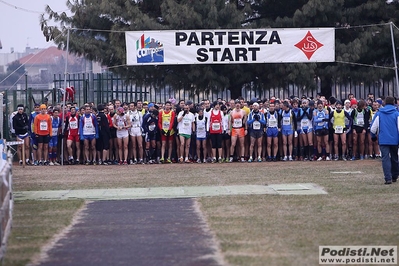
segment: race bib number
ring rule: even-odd
[[[301,126],[302,128],[306,128],[309,127],[309,120],[301,120]]]
[[[221,127],[220,124],[221,123],[212,123],[212,130],[215,131],[219,131]]]
[[[239,119],[234,119],[233,127],[238,128],[242,127],[242,119],[241,118]]]
[[[40,130],[44,131],[48,130],[48,126],[47,121],[41,121],[40,124]]]
[[[95,134],[95,130],[94,126],[92,122],[92,118],[91,117],[87,118],[85,116],[84,121],[83,135],[93,135]]]
[[[364,125],[364,118],[362,117],[359,118],[359,116],[357,120],[357,125],[362,126]]]
[[[164,121],[162,125],[163,126],[162,129],[165,130],[169,130],[170,126],[170,122],[168,121]]]
[[[317,125],[321,127],[323,127],[325,123],[326,122],[319,122]]]
[[[124,127],[125,125],[124,121],[118,121],[117,126],[120,127]],[[91,126],[90,127],[91,129]]]
[[[197,129],[197,131],[205,131],[205,127],[203,126],[198,126]]]
[[[253,124],[253,129],[256,130],[260,130],[261,128],[261,123],[257,121],[254,121]]]
[[[57,136],[58,134],[58,128],[52,128],[52,136]]]
[[[153,125],[149,125],[149,131],[154,131],[156,126],[155,124],[151,124]]]
[[[78,124],[77,121],[71,121],[69,124],[70,129],[77,129],[78,128]]]
[[[269,122],[269,127],[273,127],[273,128],[277,127],[277,120],[275,119],[270,119]]]
[[[343,126],[336,126],[335,128],[335,132],[336,134],[340,134],[343,133]]]
[[[290,125],[290,121],[291,121],[290,117],[283,117],[283,125],[287,126]]]

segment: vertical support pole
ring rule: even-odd
[[[394,40],[393,27],[393,23],[391,20],[390,24],[390,28],[391,34],[392,45],[394,61],[394,67],[396,79],[396,86],[397,96],[399,96],[399,82],[398,71],[397,64],[396,53],[396,49]]]
[[[66,107],[66,98],[67,78],[68,61],[69,47],[69,42],[70,34],[70,30],[68,27],[67,32],[67,43],[65,55],[65,63],[64,82],[64,93],[63,97],[62,114],[62,133],[64,133],[65,127]],[[63,137],[61,142],[61,155],[60,153],[61,159],[61,165],[63,165],[64,159],[64,142],[65,138]]]

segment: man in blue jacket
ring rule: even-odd
[[[377,140],[376,134],[379,136],[379,144],[381,152],[383,173],[384,173],[385,184],[392,184],[392,182],[396,182],[399,174],[398,161],[399,128],[399,114],[398,110],[394,107],[395,101],[395,97],[388,96],[385,100],[385,106],[378,111],[374,116],[372,121],[372,125],[370,130],[372,135],[372,140],[375,141]]]

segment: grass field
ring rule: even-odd
[[[143,166],[75,166],[53,167],[14,167],[14,191],[76,189],[148,187],[175,186],[198,186],[251,184],[258,185],[288,183],[315,183],[325,188],[327,195],[255,195],[199,198],[198,201],[211,229],[215,234],[226,263],[233,265],[318,265],[318,245],[399,245],[398,205],[399,199],[399,184],[384,185],[380,161],[368,160],[352,162],[301,162],[210,164],[183,164]],[[73,213],[82,207],[83,201],[17,201],[15,205],[14,225],[5,260],[6,265],[24,265],[28,260],[37,255],[41,247],[56,233],[68,225],[72,219]],[[361,171],[361,173],[336,174],[332,171],[347,172]]]

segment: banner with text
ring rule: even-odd
[[[127,65],[150,65],[199,64],[210,64],[217,63],[221,64],[234,63],[287,63],[310,62],[335,62],[335,28],[313,28],[307,29],[283,28],[281,29],[202,30],[172,31],[156,31],[126,32]]]

